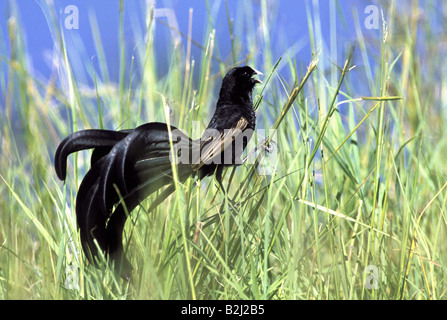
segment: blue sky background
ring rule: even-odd
[[[119,8],[119,1],[103,0],[88,1],[70,0],[54,0],[54,8],[62,24],[67,15],[63,9],[69,5],[76,5],[79,10],[79,30],[64,30],[68,40],[73,35],[80,38],[85,46],[85,56],[90,57],[95,57],[95,50],[89,18],[89,14],[94,14],[97,20],[102,42],[107,55],[111,80],[117,81],[118,74],[119,48],[118,36]],[[272,36],[272,46],[276,59],[283,55],[287,48],[295,44],[298,48],[299,54],[298,60],[309,61],[311,54],[309,46],[306,4],[311,8],[319,10],[321,18],[322,32],[327,41],[329,37],[329,8],[328,1],[308,1],[282,0],[280,1],[271,1],[272,5],[269,5],[269,18],[276,22],[273,26],[275,30],[269,30]],[[36,0],[17,0],[12,2],[8,1],[0,1],[0,13],[4,18],[0,19],[0,26],[3,39],[8,39],[7,26],[8,12],[11,8],[11,3],[17,7],[20,24],[24,30],[25,40],[31,63],[36,73],[48,78],[51,72],[48,59],[53,49],[53,42],[44,13]],[[156,8],[173,8],[181,32],[187,35],[189,10],[193,7],[193,20],[192,39],[203,45],[207,36],[209,19],[215,20],[215,26],[223,26],[215,31],[218,40],[219,50],[222,57],[228,57],[231,52],[230,39],[225,0],[209,1],[209,8],[204,0],[172,0],[154,2]],[[133,0],[125,2],[125,37],[126,49],[129,55],[136,46],[132,25],[136,25],[144,29],[146,5],[154,1]],[[353,11],[357,11],[360,16],[365,15],[363,12],[366,6],[375,2],[356,0],[352,1],[339,1],[337,10],[342,10],[347,21],[337,21],[338,40],[349,42],[355,41],[354,27],[352,28]],[[165,24],[157,22],[156,27],[156,48],[160,62],[158,66],[160,74],[167,71],[168,55],[162,54],[168,50],[166,39],[172,34]],[[245,13],[241,11],[240,6],[241,0],[227,0],[229,16],[235,19],[240,15]],[[192,51],[193,57],[199,58],[201,51],[199,47],[193,46]],[[182,45],[186,51],[186,39],[182,38]],[[380,31],[370,30],[373,35],[379,35]],[[255,19],[261,12],[254,12]],[[254,1],[255,5],[261,1]],[[254,6],[255,10],[261,8]]]
[[[14,14],[23,32],[29,67],[37,79],[49,79],[52,72],[52,56],[54,52],[54,43],[46,17],[39,3],[53,2],[56,16],[62,26],[67,15],[63,10],[70,5],[75,5],[79,10],[79,30],[70,30],[60,27],[65,37],[70,58],[75,57],[72,62],[74,70],[85,69],[83,73],[76,74],[76,81],[93,87],[91,73],[88,68],[94,66],[97,71],[96,52],[90,21],[90,16],[95,15],[106,56],[109,81],[119,83],[119,0],[1,0],[0,5],[0,53],[6,61],[10,58],[8,22]],[[348,48],[356,41],[355,20],[356,15],[362,23],[367,16],[364,9],[369,5],[377,5],[380,9],[380,2],[364,0],[336,1],[323,0],[283,0],[279,1],[268,1],[268,18],[275,23],[269,23],[272,53],[272,65],[282,56],[285,63],[288,53],[292,53],[298,64],[304,67],[310,62],[312,52],[309,39],[308,12],[314,17],[319,15],[322,38],[321,42],[323,59],[320,59],[319,68],[325,70],[334,62],[338,65],[343,65]],[[192,40],[205,46],[210,30],[210,20],[216,28],[217,45],[220,55],[229,68],[232,64],[230,36],[227,17],[227,6],[229,16],[236,21],[245,21],[239,16],[249,14],[241,4],[249,0],[125,0],[124,40],[127,60],[131,66],[131,57],[135,52],[137,47],[145,44],[135,37],[135,30],[139,30],[144,38],[146,6],[154,4],[156,9],[169,8],[174,11],[180,33],[187,34],[189,10],[193,8],[193,17]],[[167,19],[162,18],[155,22],[155,46],[158,75],[163,76],[169,67],[172,32],[166,25]],[[373,60],[380,55],[381,28],[369,30],[362,25],[361,30],[369,48],[370,62],[374,66],[379,60]],[[444,31],[443,8],[441,0],[431,1],[420,0],[420,4],[430,3],[434,9],[425,21],[441,35]],[[335,10],[337,61],[333,61],[330,45],[331,25],[331,8]],[[365,82],[366,73],[363,69],[363,62],[358,51],[353,63],[357,65],[356,76],[364,78],[357,81],[351,81],[355,86]],[[251,0],[253,10],[251,27],[258,28],[262,0]],[[192,56],[198,63],[202,54],[202,48],[192,45]],[[424,57],[424,39],[419,37],[420,56]],[[405,1],[396,3],[396,10],[405,12]],[[181,48],[185,53],[187,42],[185,38],[181,36]],[[248,53],[247,48],[241,48],[238,58],[243,57]],[[7,76],[7,63],[2,62],[3,73]],[[4,101],[2,90],[5,86],[0,86],[0,101]],[[259,55],[263,55],[262,44],[257,51]],[[399,54],[399,44],[392,48]],[[439,77],[444,72],[445,68],[439,68]],[[242,30],[250,26],[234,26]],[[217,63],[213,67],[215,72],[219,70]],[[201,71],[196,66],[195,76]],[[420,61],[423,69],[424,59]],[[138,76],[138,65],[135,72]],[[259,70],[263,67],[255,65]]]

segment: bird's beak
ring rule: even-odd
[[[257,70],[253,68],[251,69],[258,75],[263,75],[263,73],[258,70]]]
[[[252,68],[256,75],[263,75],[263,73],[253,68]],[[258,83],[261,84],[264,83],[260,80],[256,78],[253,78],[254,83]]]

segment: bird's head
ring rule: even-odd
[[[263,82],[258,79],[253,77],[257,75],[262,75],[262,73],[253,68],[249,66],[243,66],[241,67],[237,67],[232,69],[228,72],[224,78],[223,83],[228,82],[234,84],[234,86],[246,89],[247,90],[253,90],[254,86],[259,83]]]
[[[262,73],[253,68],[249,66],[243,66],[234,68],[227,72],[222,82],[222,85],[220,93],[220,97],[230,102],[229,100],[236,102],[240,99],[246,100],[247,99],[251,99],[251,95],[254,88],[256,84],[263,82],[258,79],[254,77],[257,75],[262,75]]]

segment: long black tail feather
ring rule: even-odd
[[[103,153],[107,154],[109,149],[128,135],[129,131],[121,131],[101,130],[89,129],[75,132],[66,137],[59,145],[56,151],[55,158],[55,168],[57,176],[61,180],[65,180],[66,176],[66,165],[68,156],[72,153],[87,149],[95,148],[99,148]],[[95,162],[100,158],[97,153],[95,156]]]
[[[67,157],[74,152],[91,148],[95,148],[92,154],[91,166],[80,185],[76,200],[76,215],[83,249],[89,259],[93,261],[98,254],[98,248],[111,258],[123,266],[126,274],[131,267],[130,262],[124,257],[122,240],[124,227],[128,213],[135,209],[143,200],[158,190],[162,190],[148,210],[152,210],[171,194],[175,190],[170,153],[171,149],[171,132],[178,129],[162,123],[148,123],[133,130],[123,131],[95,130],[86,130],[74,133],[62,141],[57,150],[55,158],[56,173],[61,180],[65,179]],[[172,142],[176,147],[189,148],[198,143],[187,136],[175,131],[178,139]],[[194,173],[190,165],[177,165],[179,181],[184,181]]]

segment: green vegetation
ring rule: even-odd
[[[125,11],[120,11],[120,52],[119,65],[119,83],[111,83],[104,50],[94,13],[89,16],[97,53],[95,63],[81,56],[83,42],[76,42],[78,51],[68,48],[53,7],[41,2],[58,54],[59,70],[49,79],[36,78],[29,68],[27,46],[17,11],[12,0],[6,40],[9,50],[0,45],[0,87],[4,94],[0,118],[0,299],[446,299],[447,233],[447,138],[446,79],[442,59],[446,50],[437,43],[446,40],[444,33],[439,34],[431,20],[421,18],[421,11],[427,16],[444,14],[433,5],[414,1],[404,7],[394,2],[384,4],[385,23],[371,35],[366,35],[362,20],[363,8],[352,10],[357,43],[355,55],[340,56],[337,32],[333,31],[327,44],[322,41],[320,16],[312,4],[305,5],[313,54],[312,61],[299,61],[291,55],[274,56],[271,47],[267,1],[261,1],[262,40],[254,28],[241,29],[243,24],[252,25],[253,2],[243,1],[245,15],[228,16],[228,26],[215,26],[210,18],[208,36],[202,44],[189,41],[187,34],[181,34],[186,47],[201,46],[203,55],[192,61],[189,49],[172,44],[169,51],[170,69],[162,79],[158,77],[154,38],[155,15],[149,10],[146,30],[132,29],[138,46],[131,57],[124,48]],[[96,268],[87,262],[80,246],[74,211],[77,187],[89,166],[90,151],[71,156],[66,184],[58,181],[51,162],[59,141],[73,131],[88,128],[126,129],[151,121],[169,121],[197,139],[201,132],[191,124],[199,120],[204,129],[211,114],[222,73],[234,64],[249,64],[264,72],[264,85],[257,88],[255,94],[259,128],[276,128],[277,159],[271,175],[260,175],[254,164],[225,171],[224,185],[230,184],[229,195],[238,205],[231,211],[212,177],[199,182],[190,179],[152,213],[147,213],[152,197],[132,213],[125,229],[126,254],[135,268],[130,282],[119,278],[105,260],[103,268]],[[221,57],[214,29],[229,27],[232,48],[230,57]],[[347,18],[330,2],[330,24],[345,23]],[[241,44],[248,40],[249,56],[241,55]],[[378,271],[377,288],[371,278],[367,270]],[[80,79],[90,79],[95,85],[87,88]]]

